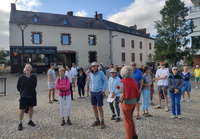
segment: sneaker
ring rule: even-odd
[[[152,102],[150,102],[150,105],[154,106],[155,104]]]
[[[161,109],[161,107],[162,106],[158,105],[154,108],[157,109]]]
[[[168,112],[170,110],[167,108],[165,108],[165,112]]]
[[[195,89],[196,89],[197,91],[198,87],[197,85]]]
[[[89,97],[89,94],[87,94],[86,97]]]
[[[28,125],[32,126],[33,128],[35,125],[35,124],[31,119],[28,123]]]
[[[122,118],[118,117],[116,118],[116,122],[120,122],[122,120],[120,119]]]
[[[112,115],[111,120],[115,120],[116,115]]]
[[[100,121],[95,121],[91,126],[93,127],[98,126],[100,125]]]
[[[100,129],[104,129],[106,126],[103,121],[102,123],[101,121],[100,125]]]
[[[50,104],[53,103],[51,100],[49,102]]]
[[[81,96],[77,99],[81,99],[82,97]]]
[[[190,101],[192,100],[187,100],[188,103],[192,102]]]
[[[173,114],[171,118],[174,119],[177,117],[174,115]]]
[[[53,101],[59,101],[57,99],[53,99]]]
[[[22,124],[19,124],[18,127],[18,131],[22,131],[23,129],[23,128]]]
[[[69,125],[73,125],[72,124],[70,120],[69,118],[67,121],[68,126]]]
[[[66,125],[65,124],[65,120],[62,120],[61,125],[62,126]]]
[[[178,119],[182,119],[181,115],[178,115]]]
[[[181,102],[185,102],[184,98],[183,100],[182,98]]]

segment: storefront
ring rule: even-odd
[[[46,72],[49,68],[49,64],[52,62],[57,62],[57,47],[35,47],[32,46],[28,47],[24,47],[24,63],[30,63],[32,66],[34,71],[38,73]],[[16,73],[21,72],[23,67],[22,63],[22,47],[18,46],[10,46],[10,50],[11,68],[11,73]]]

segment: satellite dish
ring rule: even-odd
[[[192,0],[190,1],[194,4],[200,4],[200,0]]]

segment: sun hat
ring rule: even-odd
[[[199,65],[196,65],[196,68],[199,68]]]
[[[99,66],[96,62],[92,62],[91,66],[89,67],[95,66]]]
[[[110,73],[117,73],[117,70],[114,68],[113,67],[110,71]]]

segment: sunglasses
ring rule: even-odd
[[[165,64],[161,64],[161,66],[165,66]]]
[[[130,65],[132,66],[136,66],[135,63],[134,65]]]
[[[175,70],[179,70],[177,69],[172,69]]]

